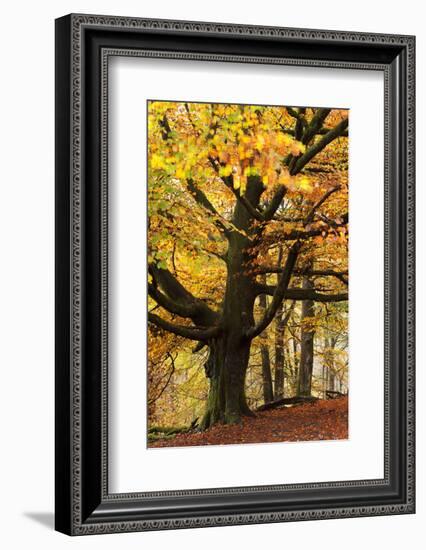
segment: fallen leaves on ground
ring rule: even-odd
[[[171,438],[154,441],[149,443],[149,447],[172,447],[195,446],[252,443],[330,440],[348,439],[348,397],[343,397],[335,400],[319,400],[313,403],[265,411],[256,413],[256,418],[245,417],[240,425],[216,425],[203,432],[194,432],[178,434]]]

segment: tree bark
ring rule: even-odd
[[[307,321],[314,316],[314,302],[310,300],[304,300],[302,303],[302,318],[301,341],[301,350],[298,385],[298,396],[309,397],[311,394],[314,350],[314,332],[310,326],[304,326],[303,323]],[[305,277],[303,280],[303,289],[312,289],[313,286],[309,278]]]
[[[335,338],[326,338],[326,343],[327,351],[326,356],[327,360],[328,378],[327,391],[335,391],[335,382],[336,376],[335,378],[334,361],[334,350],[336,342]]]
[[[284,320],[284,311],[283,304],[281,304],[277,313],[275,331],[275,369],[274,392],[274,396],[275,400],[279,399],[284,397],[284,380],[285,376],[284,367],[284,333],[285,329]]]
[[[209,356],[205,366],[206,375],[209,379],[210,385],[205,413],[200,423],[200,429],[206,429],[216,423],[230,424],[240,422],[242,415],[250,415],[251,413],[246,401],[244,384],[250,349],[250,342],[245,342],[232,352],[229,348],[225,337],[211,342]]]
[[[264,344],[261,344],[262,371],[263,391],[263,397],[265,403],[270,402],[273,398],[273,387],[271,370],[271,366],[268,346]]]
[[[253,415],[248,406],[245,394],[245,380],[250,354],[251,338],[247,337],[248,330],[254,327],[254,304],[256,297],[256,285],[252,275],[246,273],[245,266],[251,264],[251,242],[248,236],[252,231],[250,214],[242,203],[236,202],[232,223],[240,231],[232,231],[228,237],[227,265],[228,269],[226,287],[223,305],[223,318],[222,335],[210,342],[209,346],[210,350],[206,373],[210,380],[209,396],[205,414],[199,428],[204,429],[218,422],[229,424],[239,423],[244,415]],[[263,187],[260,178],[249,178],[246,194],[246,198],[254,208],[258,203]]]
[[[236,324],[226,330],[223,335],[209,342],[209,356],[205,366],[206,375],[209,379],[210,385],[205,414],[200,423],[200,429],[205,429],[216,423],[232,424],[239,423],[243,416],[253,416],[246,399],[245,390],[245,379],[250,355],[251,341],[243,336],[245,330]]]
[[[273,387],[271,369],[271,364],[269,352],[269,348],[266,342],[266,336],[267,335],[263,334],[260,336],[261,340],[260,350],[261,354],[262,370],[263,395],[264,403],[267,403],[273,400]],[[263,315],[267,308],[267,296],[263,294],[259,296],[259,304]],[[266,278],[264,277],[264,283]]]

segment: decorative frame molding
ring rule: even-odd
[[[414,192],[415,77],[415,37],[298,29],[84,15],[69,15],[56,21],[56,361],[56,529],[71,535],[316,519],[414,513]],[[383,480],[374,480],[148,493],[108,494],[107,453],[108,356],[107,351],[108,279],[107,231],[108,160],[107,143],[108,104],[108,58],[115,55],[251,63],[264,63],[383,71],[385,78],[385,472]],[[173,498],[187,498],[187,510],[173,509]],[[204,512],[203,507],[215,501],[216,512]],[[322,493],[329,498],[328,504],[318,499]]]

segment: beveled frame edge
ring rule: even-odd
[[[288,521],[337,517],[353,517],[414,512],[414,102],[414,37],[376,34],[236,25],[84,15],[72,15],[57,21],[58,29],[56,36],[57,54],[57,92],[56,215],[57,246],[56,275],[57,279],[56,300],[57,323],[56,327],[57,349],[56,353],[57,455],[57,529],[70,534],[87,534],[129,531]],[[406,95],[407,120],[406,147],[407,151],[406,176],[406,228],[407,233],[406,268],[407,292],[404,304],[407,308],[406,334],[407,394],[407,496],[405,504],[386,506],[345,507],[300,511],[220,515],[174,519],[129,521],[104,521],[87,523],[82,519],[81,500],[81,374],[82,260],[82,234],[81,159],[84,152],[81,148],[81,73],[82,69],[81,48],[81,32],[86,26],[111,28],[200,33],[241,37],[242,36],[299,40],[322,41],[339,44],[343,43],[397,45],[404,49],[407,55]],[[64,430],[68,435],[68,441],[60,434]],[[118,495],[123,499],[131,499],[131,495]],[[68,106],[69,118],[65,115]],[[71,155],[67,159],[67,148]]]

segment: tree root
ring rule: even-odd
[[[286,405],[293,405],[307,403],[311,403],[315,402],[319,399],[311,396],[307,397],[298,396],[296,397],[279,399],[265,404],[257,407],[256,411],[260,412],[276,408],[279,408]]]

